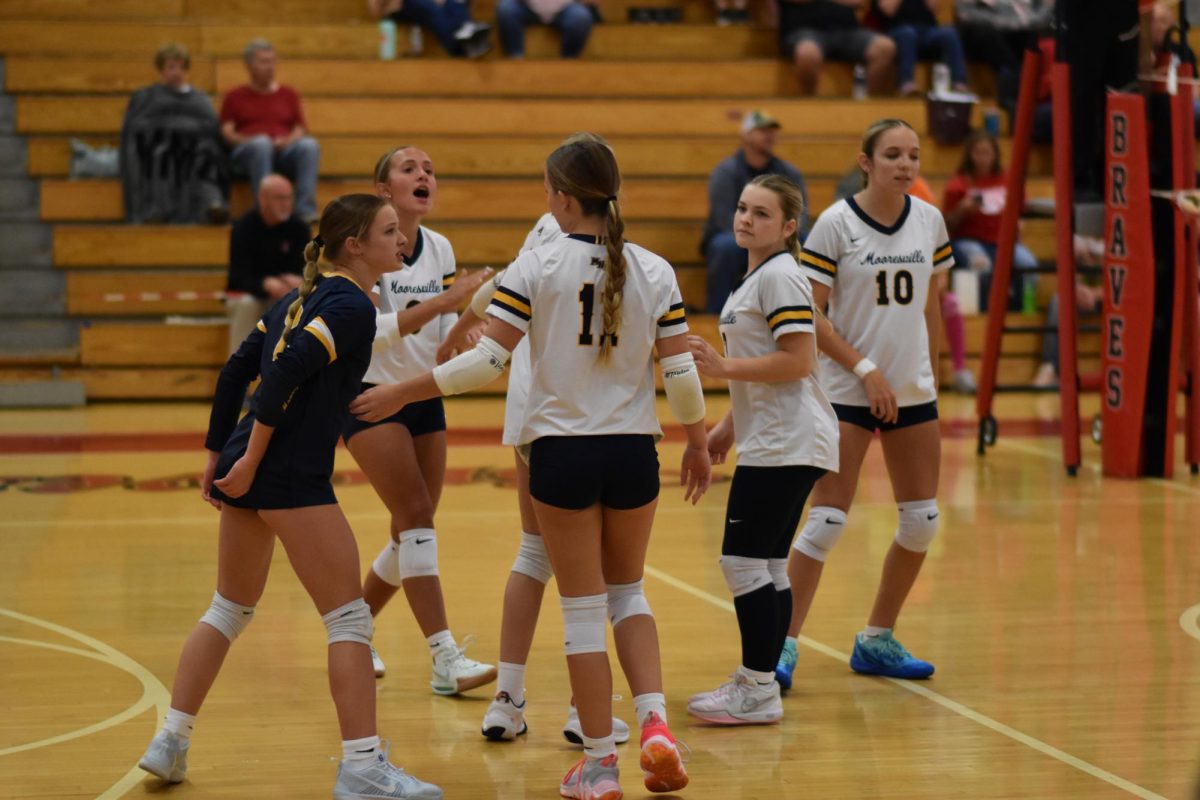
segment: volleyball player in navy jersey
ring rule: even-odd
[[[371,195],[346,195],[331,202],[322,213],[319,236],[307,246],[303,284],[268,312],[220,372],[206,441],[209,457],[202,481],[202,497],[221,511],[217,590],[210,605],[183,647],[164,724],[138,765],[172,784],[184,780],[193,725],[234,639],[249,625],[265,586],[276,537],[281,541],[299,578],[313,600],[327,630],[330,683],[343,739],[343,755],[333,791],[334,798],[442,798],[442,791],[392,765],[376,730],[374,681],[370,662],[371,616],[360,591],[358,550],[330,483],[335,448],[346,421],[348,402],[358,391],[371,354],[376,311],[368,293],[376,279],[395,264],[405,240],[393,209]],[[249,412],[236,422],[248,384],[261,375]],[[320,276],[318,263],[323,254],[334,270]]]

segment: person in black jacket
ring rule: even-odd
[[[294,212],[294,194],[291,184],[282,175],[274,174],[263,179],[259,187],[257,207],[235,221],[230,234],[229,267],[226,289],[226,309],[229,326],[229,353],[233,354],[269,306],[300,286],[305,263],[304,251],[309,239],[309,227]]]

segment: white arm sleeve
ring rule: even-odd
[[[473,296],[470,305],[470,309],[473,314],[481,320],[486,319],[486,310],[499,284],[500,279],[504,274],[506,270],[500,270],[489,280],[484,282]]]
[[[705,416],[705,403],[702,389],[693,356],[689,352],[662,358],[659,363],[663,376],[663,383],[668,402],[673,414],[681,423],[686,425],[701,421]]]
[[[489,337],[483,336],[475,347],[434,368],[432,376],[443,395],[459,394],[482,387],[501,375],[511,353]]]
[[[399,332],[397,320],[398,312],[377,313],[375,336],[372,345],[373,354],[388,350],[401,340],[402,336]]]

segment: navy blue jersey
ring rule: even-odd
[[[362,380],[369,363],[377,310],[367,294],[352,281],[338,274],[321,277],[301,309],[300,316],[285,345],[282,339],[288,307],[298,294],[294,291],[273,306],[222,369],[215,395],[205,447],[221,453],[216,475],[221,478],[245,452],[255,419],[276,428],[249,493],[233,503],[248,508],[283,508],[334,502],[328,482],[333,470],[335,447],[347,423],[349,402],[360,392]],[[234,426],[248,384],[259,375],[263,378],[253,396],[249,412]]]

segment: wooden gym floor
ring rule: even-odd
[[[660,625],[672,728],[691,748],[689,798],[1191,798],[1195,791],[1200,735],[1200,481],[1180,469],[1173,481],[1116,482],[1098,477],[1096,445],[1084,443],[1085,466],[1074,480],[1063,475],[1054,428],[1057,398],[1003,398],[999,444],[983,459],[976,458],[970,401],[948,396],[942,406],[947,429],[940,496],[944,525],[904,615],[898,638],[938,667],[930,682],[906,683],[855,676],[845,665],[854,632],[863,624],[896,517],[878,448],[868,459],[849,530],[830,563],[812,613],[782,725],[748,729],[701,728],[685,715],[686,696],[715,686],[738,662],[737,627],[717,563],[727,483],[717,484],[697,509],[685,506],[674,481],[680,446],[663,444],[664,491],[647,568],[647,591]],[[179,646],[214,591],[216,516],[190,484],[199,468],[207,408],[192,405],[98,405],[80,411],[0,412],[0,792],[3,798],[327,798],[340,750],[325,674],[324,631],[280,551],[255,623],[234,649],[197,725],[187,782],[168,790],[133,767],[165,710]],[[528,674],[530,734],[511,744],[487,744],[477,733],[490,691],[447,699],[429,693],[426,648],[401,596],[377,622],[377,643],[390,671],[378,684],[380,726],[397,762],[444,787],[448,798],[555,797],[557,782],[577,757],[559,735],[569,693],[560,646],[561,621],[553,590],[547,596]],[[520,532],[508,450],[498,446],[499,400],[452,401],[448,483],[438,516],[442,573],[454,633],[477,636],[469,654],[494,663],[497,655],[501,594]],[[383,508],[344,450],[338,455],[339,497],[358,535],[364,569],[381,546],[387,525]],[[632,744],[621,748],[627,797],[645,797]],[[618,670],[616,713],[632,722],[632,702]],[[709,418],[724,410],[726,398],[713,396]]]

